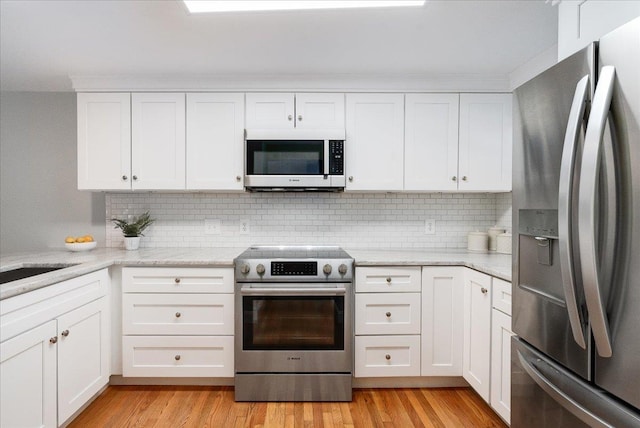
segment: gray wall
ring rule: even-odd
[[[14,92],[2,92],[0,98],[0,253],[5,254],[12,252],[38,250],[64,247],[64,238],[68,235],[79,235],[92,234],[101,246],[105,245],[105,197],[103,193],[81,192],[77,190],[76,93]]]

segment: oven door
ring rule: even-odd
[[[237,373],[352,373],[352,323],[350,287],[345,284],[333,284],[335,288],[319,288],[311,287],[307,284],[288,284],[282,287],[275,285],[266,289],[263,284],[243,284],[236,296],[236,355],[235,364]]]

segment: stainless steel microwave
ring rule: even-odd
[[[344,160],[345,144],[345,130],[245,130],[245,188],[254,191],[289,191],[293,190],[322,191],[342,191],[345,186]]]

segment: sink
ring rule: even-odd
[[[19,268],[7,271],[0,272],[0,284],[2,284],[30,277],[61,269],[62,269],[66,266],[60,266],[58,267],[29,267]]]

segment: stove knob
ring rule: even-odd
[[[245,275],[247,275],[250,271],[250,266],[247,264],[243,264],[240,269],[241,273]]]
[[[259,275],[263,275],[265,272],[265,268],[263,264],[258,264],[256,267],[256,271]]]
[[[341,264],[338,269],[338,270],[341,275],[345,275],[346,274],[348,269],[346,264]]]
[[[327,275],[331,274],[332,270],[332,266],[329,264],[325,264],[323,267],[323,272]]]

